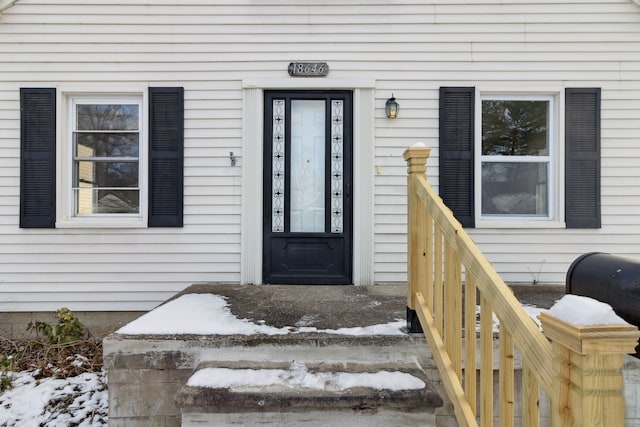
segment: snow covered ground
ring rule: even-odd
[[[14,374],[14,387],[0,394],[0,426],[4,427],[23,426],[72,426],[95,427],[107,425],[108,407],[106,384],[106,376],[104,372],[94,373],[85,373],[78,376],[65,379],[59,379],[50,377],[36,380],[33,373],[23,372]]]

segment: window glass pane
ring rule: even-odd
[[[291,105],[291,157],[290,232],[325,232],[325,100],[292,100]]]
[[[548,132],[549,110],[549,101],[517,100],[482,100],[482,155],[535,156],[549,156]]]
[[[547,216],[549,212],[548,197],[548,163],[516,163],[482,162],[482,215],[502,215]]]
[[[77,104],[77,123],[76,128],[79,130],[138,130],[139,116],[138,105],[118,104]]]
[[[78,215],[101,214],[137,214],[139,210],[139,190],[102,190],[91,188],[81,188],[76,190],[76,211]]]
[[[138,144],[139,133],[76,133],[76,144],[75,156],[80,157],[138,157]]]
[[[139,158],[140,140],[140,103],[120,103],[107,101],[103,103],[96,102],[74,103],[75,126],[73,130],[73,186],[76,215],[104,214],[138,214],[140,202],[139,174],[140,170]]]
[[[138,187],[138,162],[116,162],[94,161],[75,161],[76,168],[74,172],[74,187],[88,186],[93,187]]]

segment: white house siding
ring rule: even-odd
[[[240,282],[242,211],[242,170],[243,80],[287,79],[286,66],[292,60],[316,60],[329,62],[331,78],[375,80],[374,165],[373,281],[379,284],[406,280],[406,169],[401,155],[406,147],[420,140],[433,148],[428,168],[429,181],[438,186],[438,90],[440,86],[474,86],[480,90],[490,89],[563,91],[565,87],[602,87],[602,228],[598,230],[538,229],[478,229],[469,231],[506,281],[561,283],[570,262],[583,252],[602,251],[640,258],[640,81],[640,7],[631,0],[569,0],[561,3],[544,0],[446,0],[430,3],[422,1],[292,0],[202,0],[56,1],[20,0],[0,16],[0,311],[50,310],[65,305],[77,310],[146,310],[193,282]],[[19,87],[57,87],[59,91],[181,85],[185,88],[185,210],[183,229],[18,229],[19,199]],[[384,118],[384,102],[393,93],[401,106],[398,120]],[[229,151],[239,157],[238,167],[229,166]]]

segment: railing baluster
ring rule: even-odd
[[[499,369],[499,423],[500,427],[512,427],[514,422],[514,348],[512,339],[506,329],[501,326],[499,337],[500,354]]]
[[[425,296],[429,309],[433,314],[434,308],[434,229],[433,218],[430,214],[425,214],[426,222],[426,240],[427,238],[426,247],[427,252],[426,259],[426,288]]]
[[[476,328],[476,286],[473,278],[467,275],[464,295],[465,303],[465,320],[464,324],[465,338],[465,365],[464,372],[465,379],[464,383],[466,396],[473,413],[477,414],[477,393],[476,356],[477,339]]]
[[[487,300],[481,295],[480,324],[480,350],[481,358],[480,381],[481,397],[480,426],[493,426],[493,332],[492,328],[493,324],[493,313]]]
[[[540,423],[540,414],[539,407],[540,395],[539,384],[534,374],[525,360],[523,360],[522,373],[522,400],[523,404],[522,409],[522,427],[538,427]]]
[[[435,266],[434,305],[434,316],[436,327],[441,336],[443,333],[443,303],[444,299],[443,292],[443,236],[440,228],[436,228],[435,235],[435,261],[434,268]]]
[[[444,315],[446,320],[444,328],[446,349],[452,359],[453,368],[461,382],[462,379],[462,301],[461,278],[461,267],[460,262],[449,242],[445,241],[445,302]]]

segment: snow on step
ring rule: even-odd
[[[422,389],[426,387],[426,383],[412,374],[396,371],[382,370],[375,372],[310,372],[304,362],[293,361],[288,369],[257,369],[217,368],[209,367],[200,369],[188,380],[187,385],[193,387],[216,388],[226,388],[236,391],[258,388],[284,390],[298,388],[314,390],[343,391],[353,388],[362,387],[378,390],[389,390],[393,391]]]
[[[400,418],[406,419],[406,425],[434,425],[434,408],[442,405],[442,400],[429,384],[423,371],[414,365],[399,366],[363,364],[318,364],[310,365],[297,360],[287,365],[281,363],[255,362],[226,363],[210,362],[201,364],[178,394],[177,401],[182,410],[183,425],[226,425],[230,424],[291,426],[303,424],[307,426],[347,425],[356,426],[395,425]]]

